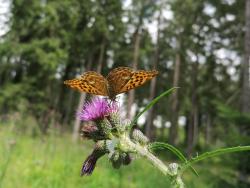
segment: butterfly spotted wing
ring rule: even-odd
[[[150,71],[141,70],[133,72],[133,74],[127,83],[120,89],[119,93],[121,93],[126,92],[130,90],[138,87],[144,84],[148,81],[155,77],[158,73],[158,71],[154,70]]]
[[[116,95],[126,92],[130,90],[138,87],[150,80],[158,74],[158,71],[155,70],[151,71],[146,71],[142,70],[138,71],[134,71],[130,68],[126,67],[119,67],[114,69],[108,74],[107,78],[105,78],[101,75],[95,72],[91,71],[87,72],[80,77],[82,78],[78,78],[70,80],[66,80],[64,83],[72,88],[76,89],[82,92],[86,92],[92,94],[106,96],[113,100],[114,99]]]
[[[79,78],[64,81],[64,83],[72,88],[79,90],[79,91],[88,93],[96,95],[108,96],[107,80],[101,75],[96,72],[92,71],[88,71]]]
[[[127,67],[119,67],[117,68],[116,68],[111,71],[110,72],[107,77],[107,79],[109,87],[109,92],[110,98],[116,97],[114,96],[118,94],[119,94],[121,89],[126,85],[131,78],[133,74],[133,70]]]
[[[142,70],[138,71],[134,71],[131,69],[127,67],[118,67],[120,68],[113,69],[109,74],[107,77],[107,79],[109,87],[110,96],[111,98],[116,95],[126,92],[130,90],[138,87],[150,80],[158,74],[158,71],[155,70],[151,71],[146,71]]]

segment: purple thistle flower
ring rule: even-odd
[[[99,98],[95,98],[91,101],[86,103],[83,108],[82,111],[77,113],[78,118],[83,121],[88,121],[102,119],[107,116],[108,116],[112,113],[116,113],[118,110],[118,105],[114,102],[113,101],[110,103],[106,100],[108,99]]]

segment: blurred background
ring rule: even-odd
[[[250,144],[250,60],[250,0],[136,0],[4,0],[0,0],[0,187],[8,188],[19,187],[106,187],[166,187],[170,184],[165,177],[144,160],[136,160],[130,165],[117,170],[111,168],[106,156],[100,160],[92,176],[80,178],[80,171],[82,163],[90,152],[93,143],[79,138],[79,130],[81,123],[75,117],[75,113],[89,97],[63,85],[63,80],[75,78],[87,70],[94,70],[106,76],[111,69],[121,66],[128,66],[134,69],[159,70],[160,74],[149,83],[126,94],[118,95],[124,117],[130,119],[155,97],[173,86],[181,87],[169,97],[161,99],[160,103],[138,120],[138,127],[153,141],[161,141],[173,144],[190,157],[218,148]],[[190,172],[186,172],[184,178],[188,187],[250,187],[250,153],[244,153],[225,155],[204,161],[195,166],[200,176],[196,177]],[[164,162],[179,161],[171,153],[163,152],[158,154]]]

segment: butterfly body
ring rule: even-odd
[[[127,67],[119,67],[114,69],[110,72],[106,78],[96,72],[92,71],[89,71],[84,74],[79,78],[64,81],[64,83],[72,88],[79,90],[79,91],[88,93],[96,95],[108,96],[110,99],[114,100],[116,96],[117,95],[138,87],[142,85],[146,82],[150,80],[158,74],[158,71],[154,70],[150,71],[141,70],[137,71],[135,71]]]

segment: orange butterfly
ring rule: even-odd
[[[116,95],[126,92],[130,90],[138,87],[142,85],[149,80],[150,80],[158,74],[158,71],[154,70],[150,71],[141,70],[137,71],[133,71],[133,70],[127,67],[119,67],[114,69],[110,72],[106,78],[102,76],[102,75],[98,73],[93,71],[89,71],[84,74],[79,78],[64,81],[64,83],[72,88],[79,90],[79,91],[97,95],[106,96],[107,96],[111,99],[114,100]]]

